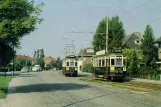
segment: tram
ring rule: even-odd
[[[77,76],[78,72],[77,59],[78,58],[74,55],[69,55],[71,56],[66,56],[63,60],[62,64],[63,70],[63,74],[66,76]]]
[[[107,54],[109,55],[105,54],[105,50],[101,50],[103,51],[98,51],[94,57],[93,55],[93,71],[94,71],[93,73],[96,79],[97,78],[98,78],[101,74],[103,78],[108,80],[123,79],[125,77],[126,73],[126,58],[122,53],[121,51],[113,51],[113,53]]]

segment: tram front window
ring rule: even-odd
[[[74,66],[74,62],[70,62],[70,66],[73,67]]]
[[[121,58],[117,58],[116,61],[116,65],[122,66],[122,59]]]

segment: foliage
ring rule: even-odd
[[[62,69],[62,60],[58,60],[60,61],[57,61],[57,67],[59,70]]]
[[[123,39],[125,36],[125,32],[122,21],[120,21],[119,16],[113,16],[109,21],[109,49],[118,48],[122,48],[122,43]]]
[[[28,34],[36,29],[36,25],[37,23],[41,23],[43,19],[41,18],[39,18],[41,11],[42,13],[41,9],[43,5],[43,3],[38,4],[40,5],[35,6],[34,1],[32,0],[30,2],[27,0],[1,0],[0,3],[0,31],[1,33],[0,38],[1,38],[10,45],[14,45],[15,47],[19,47],[20,43],[20,40],[23,36]]]
[[[132,55],[132,59],[129,67],[129,73],[133,75],[133,74],[137,74],[138,72],[137,58],[135,50],[134,51]]]
[[[154,38],[152,29],[150,25],[147,25],[145,30],[144,33],[143,38],[144,38],[142,42],[141,48],[143,51],[144,58],[143,58],[146,63],[147,66],[149,66],[151,61],[152,61],[152,60],[154,56],[153,52],[154,48],[153,41],[154,43]]]
[[[93,71],[93,65],[91,64],[87,64],[83,66],[83,70],[84,72],[88,72],[92,73]]]
[[[47,64],[45,67],[46,70],[49,70],[53,67],[49,64]]]
[[[8,84],[10,82],[11,78],[11,76],[6,76],[8,77],[0,77],[0,99],[3,98],[5,98],[7,94]]]
[[[157,69],[156,59],[154,57],[150,64],[152,69],[154,70],[158,70]]]
[[[34,51],[34,58],[36,58],[37,52],[38,51]]]
[[[39,51],[39,56],[40,58],[44,58],[45,57],[44,52],[43,48],[42,50],[41,48]]]
[[[132,61],[132,57],[134,50],[135,50],[136,55],[138,59],[138,63],[140,63],[142,61],[143,55],[141,50],[138,50],[125,48],[126,49],[122,49],[122,53],[126,56],[127,60],[127,67],[131,66],[130,65],[131,59]]]
[[[34,51],[34,58],[44,58],[45,57],[44,52],[44,50],[42,49],[36,49],[38,50]]]
[[[21,70],[23,66],[29,66],[30,68],[31,64],[31,61],[24,59],[15,59],[14,65],[16,69],[17,70]]]
[[[118,16],[114,16],[109,20],[108,21],[109,25],[108,26],[108,39],[109,47],[108,47],[110,50],[114,48],[121,48],[122,44],[122,41],[125,35],[125,31],[124,30],[122,21],[120,21]],[[95,52],[101,50],[105,49],[106,45],[106,27],[107,17],[104,18],[100,21],[95,33],[94,36],[92,45],[93,45]]]
[[[51,61],[50,64],[51,68],[57,67],[57,64],[53,61]]]
[[[40,65],[41,68],[44,69],[45,63],[43,58],[38,58],[35,63],[34,65]]]
[[[93,44],[92,42],[95,51],[97,51],[105,49],[106,37],[106,27],[107,17],[104,18],[100,21],[98,26],[94,35],[93,42]]]

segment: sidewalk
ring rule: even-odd
[[[132,78],[132,80],[130,81],[141,82],[148,83],[157,84],[161,85],[161,80],[154,80],[142,79],[136,78]]]
[[[144,79],[136,78],[132,78],[131,81],[138,82],[142,82],[146,83],[157,84],[161,85],[161,80],[152,80]],[[87,77],[91,77],[92,75],[92,73],[83,72],[79,72],[80,75],[87,75]]]

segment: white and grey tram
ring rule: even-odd
[[[126,73],[126,57],[121,53],[112,53],[108,55],[104,53],[106,52],[104,50],[103,54],[97,54],[93,57],[93,71],[94,71],[93,73],[96,78],[98,78],[101,74],[103,77],[104,78],[108,80],[121,79],[123,79],[125,77]],[[99,52],[101,53],[101,51]]]
[[[62,64],[63,70],[63,74],[67,76],[77,76],[78,72],[77,61],[77,57],[72,55],[73,56],[66,56],[63,60]]]

